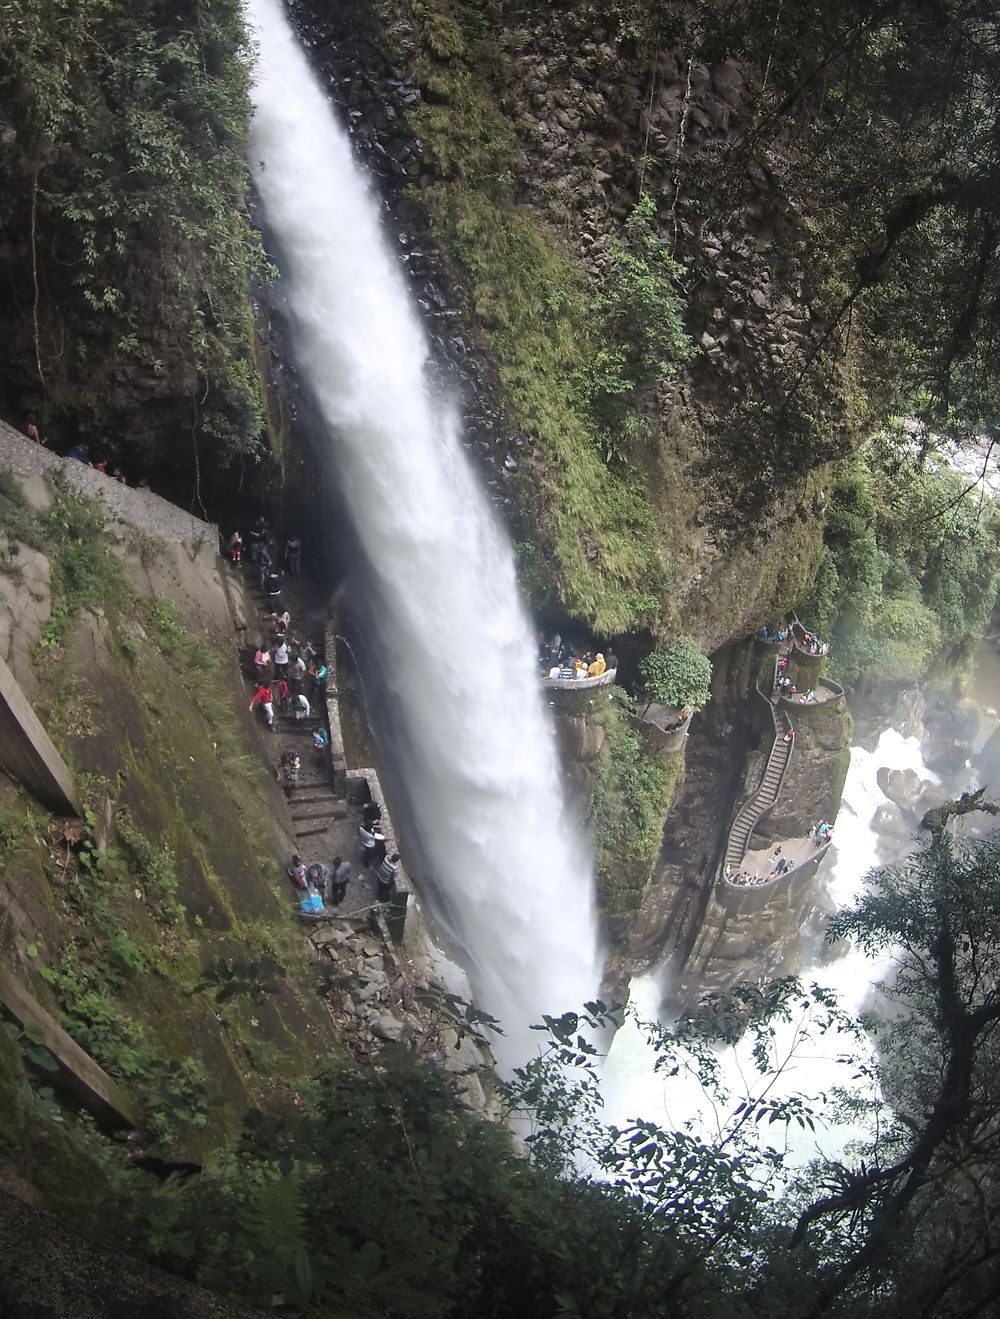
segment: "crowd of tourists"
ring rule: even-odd
[[[80,441],[69,448],[62,456],[67,459],[78,462],[122,484],[130,485],[123,466],[100,450],[92,451],[92,447],[88,442]],[[33,418],[29,420],[25,428],[26,436],[43,447],[49,448],[49,439],[41,433]],[[149,489],[149,480],[143,476],[136,483],[139,489]]]
[[[597,677],[617,670],[618,664],[617,656],[610,650],[606,653],[586,649],[581,645],[564,642],[559,631],[549,635],[543,631],[538,634],[537,662],[540,673],[549,678],[567,681]]]
[[[308,721],[307,730],[319,766],[326,765],[331,741],[325,721],[328,668],[313,642],[296,637],[290,612],[280,606],[281,576],[275,565],[276,549],[266,519],[260,516],[245,539],[238,529],[228,539],[228,557],[234,568],[251,570],[268,609],[266,633],[258,641],[252,657],[252,676],[257,687],[248,708],[259,707],[269,731],[275,732],[275,712],[293,717],[297,724]],[[321,860],[306,861],[297,852],[286,869],[301,913],[313,919],[343,904],[353,875],[352,862],[337,854],[328,864]],[[360,868],[376,873],[376,901],[387,902],[394,893],[400,858],[387,839],[380,805],[373,800],[366,803],[358,833]],[[302,771],[302,753],[293,749],[283,751],[276,768],[276,778],[288,798],[294,797]],[[287,574],[296,581],[301,575],[302,540],[296,533],[285,539],[282,561]]]
[[[824,657],[829,654],[830,647],[828,642],[821,641],[819,637],[813,632],[808,631],[800,626],[800,630],[795,636],[796,644],[810,655]]]
[[[314,917],[324,914],[328,908],[337,908],[344,902],[352,875],[352,864],[338,854],[329,865],[317,860],[307,865],[299,854],[294,854],[287,870],[303,914]],[[394,893],[400,862],[399,853],[394,850],[390,852],[382,822],[382,812],[379,804],[373,800],[365,805],[358,833],[360,852],[360,864],[366,871],[374,868],[376,876],[376,903],[388,902]]]
[[[249,705],[250,710],[259,705],[268,729],[275,732],[275,706],[280,714],[291,716],[299,723],[323,715],[328,673],[327,666],[311,641],[296,639],[290,632],[290,615],[285,611],[270,616],[270,637],[258,641],[253,657],[253,676],[257,686]],[[315,747],[321,752],[328,743],[328,738]]]
[[[823,846],[831,840],[833,835],[833,829],[829,822],[824,819],[810,827],[808,837],[813,840],[815,848],[819,848]]]

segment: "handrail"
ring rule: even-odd
[[[542,680],[543,686],[548,689],[578,690],[612,684],[615,680],[618,668],[606,670],[603,674],[579,678],[550,678],[546,675]]]
[[[759,820],[777,801],[792,754],[793,741],[785,741],[785,736],[792,727],[790,720],[776,704],[772,696],[763,691],[758,680],[756,687],[758,694],[767,701],[771,714],[774,731],[774,739],[758,788],[740,806],[731,825],[722,865],[738,866],[747,851],[747,845]],[[776,783],[765,788],[769,771],[780,759],[781,763]],[[778,659],[776,655],[772,676],[772,694],[776,683]]]
[[[736,891],[748,890],[753,891],[769,888],[781,881],[790,879],[807,866],[811,864],[824,855],[833,840],[829,838],[817,847],[806,857],[780,875],[771,876],[753,883],[745,884],[734,883],[732,879],[723,874],[723,883],[729,889]]]

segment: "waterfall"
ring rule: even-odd
[[[258,43],[249,160],[269,228],[280,250],[281,279],[293,328],[296,359],[316,405],[331,449],[331,467],[366,561],[366,608],[386,687],[392,754],[418,829],[425,862],[462,952],[478,1005],[501,1019],[507,1036],[497,1049],[502,1065],[515,1065],[533,1051],[530,1027],[542,1014],[576,1010],[597,992],[600,970],[593,887],[586,845],[562,798],[556,744],[535,668],[532,628],[519,599],[512,550],[481,492],[462,448],[457,423],[447,403],[435,398],[427,380],[428,347],[403,281],[380,231],[377,202],[277,0],[247,0],[248,20]]]

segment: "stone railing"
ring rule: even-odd
[[[330,738],[330,773],[333,790],[355,806],[362,806],[371,801],[379,805],[384,833],[398,842],[398,836],[394,830],[377,771],[373,767],[347,768],[339,704],[339,677],[337,669],[337,644],[339,640],[350,649],[350,642],[338,632],[336,617],[332,605],[324,636],[325,658],[328,672],[326,704]],[[403,940],[409,899],[412,889],[404,864],[401,858],[395,881],[395,890],[386,906],[385,921],[395,943],[400,944]],[[355,668],[361,683],[360,671],[355,660]],[[366,704],[362,683],[362,702]]]
[[[791,625],[790,631],[793,651],[802,659],[815,662],[825,658],[828,652],[814,651],[806,646],[803,639],[807,631],[796,618]]]
[[[787,715],[774,703],[758,682],[756,689],[759,696],[768,703],[774,731],[774,739],[759,787],[740,805],[731,825],[722,865],[737,868],[743,857],[758,821],[776,802],[792,752],[793,742],[785,739],[792,727]]]
[[[681,720],[681,712],[678,708],[651,703],[643,712],[635,717],[635,723],[640,726],[655,748],[662,751],[679,751],[685,744],[691,725],[691,716]]]
[[[723,875],[715,890],[716,899],[727,910],[749,913],[758,911],[787,893],[798,880],[811,876],[829,849],[829,839],[796,865],[779,876],[750,884],[737,884]]]
[[[543,687],[550,690],[580,691],[585,689],[611,685],[616,680],[617,668],[607,670],[602,674],[594,677],[572,678],[550,678],[546,676],[542,680]]]
[[[783,707],[793,708],[798,712],[803,712],[822,706],[841,703],[844,697],[843,687],[833,680],[821,677],[813,684],[816,695],[815,701],[804,701],[801,694],[789,696],[783,694],[779,698],[779,704]]]

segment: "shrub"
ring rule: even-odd
[[[648,697],[647,706],[655,702],[693,711],[705,705],[709,699],[712,671],[710,662],[701,652],[694,640],[688,636],[679,636],[665,648],[652,651],[640,662],[640,671]]]

